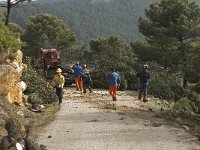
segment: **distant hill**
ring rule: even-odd
[[[50,13],[60,17],[76,34],[80,42],[87,42],[94,38],[98,36],[115,35],[120,36],[128,42],[134,41],[134,40],[142,37],[138,30],[138,18],[144,14],[144,10],[148,7],[150,3],[155,2],[160,0],[39,0],[26,5],[22,5],[14,9],[11,14],[11,21],[17,23],[23,27],[25,27],[28,20],[30,16],[36,15],[40,13]],[[200,0],[197,1],[200,3]]]

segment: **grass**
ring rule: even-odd
[[[199,134],[200,136],[200,125],[196,125],[194,128],[195,133]]]
[[[117,108],[116,104],[112,103],[113,104],[109,103],[107,104],[105,104],[102,109],[109,109],[116,110]]]

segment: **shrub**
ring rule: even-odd
[[[190,103],[190,102],[186,96],[185,98],[183,98],[176,102],[174,106],[173,107],[173,111],[174,111],[179,114],[191,114],[193,111],[192,107]]]
[[[37,71],[33,69],[30,64],[30,59],[28,58],[26,58],[26,62],[28,66],[27,70],[23,72],[21,79],[27,84],[27,88],[25,92],[25,93],[29,94],[36,93],[31,96],[33,97],[37,97],[37,93],[39,98],[38,100],[41,100],[41,103],[51,103],[56,100],[56,96],[52,85],[43,77],[36,72]]]
[[[198,93],[199,95],[200,93],[200,82],[197,83],[197,84],[192,87],[192,90]]]
[[[136,69],[135,71],[132,67],[128,66],[130,67],[125,68],[125,70],[121,72],[123,73],[125,78],[127,82],[127,89],[133,90],[137,90],[138,86],[137,87],[138,82],[138,78],[136,76]]]
[[[91,73],[92,83],[92,87],[95,88],[104,88],[102,89],[108,88],[107,77],[107,72],[98,68],[95,68]]]
[[[174,94],[171,89],[169,85],[164,79],[165,78],[163,78],[158,75],[154,76],[153,75],[149,84],[149,93],[153,94],[156,97],[162,99],[170,100],[174,98]]]
[[[119,89],[122,90],[126,90],[127,88],[127,81],[123,74],[121,74],[120,77],[121,77],[121,81]]]
[[[32,93],[30,94],[29,95],[29,102],[33,104],[40,104],[44,103],[42,99],[41,98],[38,93]]]
[[[0,25],[0,36],[1,34],[0,43],[0,63],[3,63],[4,62],[6,58],[10,59],[11,61],[15,59],[17,54],[17,50],[19,50],[21,46],[20,41],[18,39],[17,34],[15,34],[9,30],[9,28],[4,25],[1,22]]]
[[[200,95],[197,93],[193,91],[188,91],[187,96],[189,100],[193,110],[195,113],[200,113]]]
[[[187,96],[183,98],[182,98],[176,102],[174,106],[173,105],[173,110],[176,112],[182,114],[180,113],[189,114],[195,114],[193,113],[197,114],[200,113],[200,97],[197,93],[190,90],[188,91],[187,92]]]
[[[170,100],[177,100],[185,96],[186,96],[185,91],[181,85],[180,86],[179,78],[176,73],[171,73],[165,69],[155,63],[149,63],[150,69],[151,78],[149,84],[149,93],[150,93],[156,97],[163,99]]]
[[[174,99],[177,100],[182,98],[183,97],[187,96],[187,94],[185,90],[185,89],[175,82],[173,84],[172,82],[171,88],[173,91],[174,95]]]

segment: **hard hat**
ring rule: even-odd
[[[62,71],[59,67],[56,71],[57,73],[61,73]]]
[[[85,64],[83,64],[83,68],[87,68],[87,65]]]
[[[143,67],[147,69],[148,67],[147,63],[146,65],[145,63]]]

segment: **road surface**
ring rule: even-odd
[[[54,121],[46,127],[40,131],[38,139],[37,139],[40,144],[46,145],[48,150],[200,150],[200,143],[197,142],[196,138],[188,133],[182,128],[165,124],[162,124],[157,126],[153,125],[151,119],[145,119],[138,116],[131,116],[125,115],[114,110],[103,109],[99,109],[90,103],[88,103],[88,97],[81,94],[72,93],[70,89],[66,95],[59,112],[57,113]],[[120,105],[125,105],[132,102],[123,100],[123,93],[119,98],[119,99],[116,103]],[[101,92],[97,91],[93,93],[97,96],[98,92],[102,94],[99,98],[104,96],[108,98],[109,103],[111,103],[109,95],[104,94],[108,91]],[[91,100],[92,99],[96,96],[92,96]],[[128,98],[132,99],[131,97]]]

